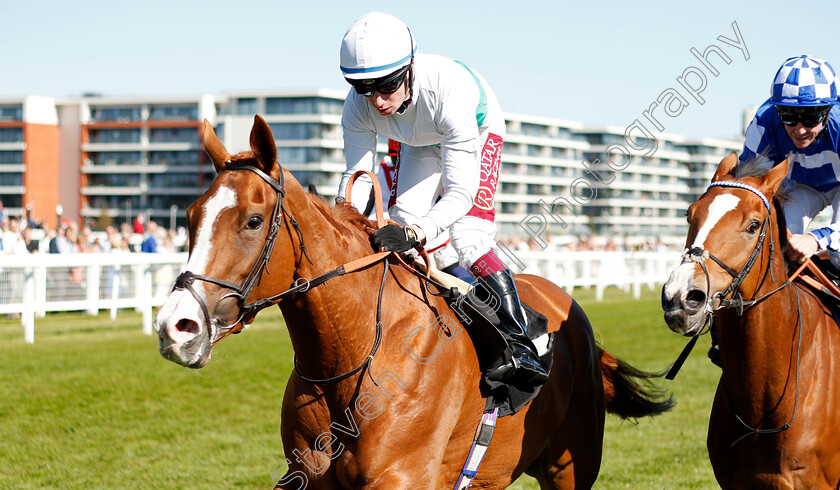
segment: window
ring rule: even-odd
[[[538,195],[545,194],[544,190],[543,185],[539,184],[528,184],[527,187],[527,194],[532,195]]]
[[[278,160],[281,165],[286,164],[305,163],[316,162],[320,161],[321,153],[319,148],[299,147],[278,147]]]
[[[199,131],[195,128],[152,128],[150,134],[150,142],[155,143],[199,143]]]
[[[551,149],[551,156],[554,158],[565,158],[571,154],[571,150],[569,149],[553,147]]]
[[[532,156],[540,156],[543,154],[544,148],[545,147],[534,145],[527,145],[526,149],[527,155]]]
[[[266,99],[266,114],[330,114],[341,115],[343,107],[344,100],[313,97],[275,97]]]
[[[168,173],[156,174],[151,174],[148,176],[149,188],[197,188],[199,177],[194,173],[178,173],[166,172]]]
[[[140,165],[142,164],[140,152],[97,152],[89,154],[89,159],[93,165]]]
[[[22,112],[22,105],[11,105],[9,106],[0,106],[0,121],[23,121]]]
[[[526,166],[526,175],[543,175],[544,172],[543,172],[546,167],[539,165],[530,165],[530,164]]]
[[[503,202],[502,204],[501,202],[501,212],[505,214],[511,214],[516,213],[517,209],[516,203]]]
[[[155,121],[195,120],[198,119],[198,107],[195,105],[176,105],[174,106],[152,106],[150,112],[149,119]]]
[[[22,164],[23,160],[23,151],[0,151],[0,164]]]
[[[23,173],[0,173],[0,186],[23,186]]]
[[[132,187],[139,186],[140,182],[140,174],[88,174],[88,187]]]
[[[199,197],[194,192],[186,195],[149,196],[149,206],[154,209],[162,209],[169,210],[173,205],[182,210],[186,209]]]
[[[91,129],[89,134],[90,136],[90,142],[95,143],[140,143],[140,128],[133,128],[131,129]]]
[[[102,209],[106,208],[111,209],[131,209],[136,210],[141,208],[141,205],[139,197],[126,198],[125,196],[91,196],[88,200],[88,207],[95,209]]]
[[[236,100],[236,115],[251,115],[256,114],[257,110],[256,98],[241,98]]]
[[[108,121],[116,121],[120,122],[137,121],[141,121],[141,109],[138,105],[133,107],[95,107],[91,108],[91,120],[95,122]]]
[[[321,137],[321,125],[309,123],[274,123],[269,125],[275,139],[278,140],[303,140]]]
[[[546,136],[548,133],[548,128],[545,126],[531,123],[527,123],[523,122],[520,126],[522,134],[526,135],[541,136]]]
[[[0,142],[6,143],[13,142],[23,142],[23,128],[0,128]]]
[[[195,151],[151,151],[149,154],[149,165],[191,166],[199,165],[199,153]]]
[[[516,183],[506,182],[502,182],[500,188],[501,193],[510,194],[514,194],[518,193],[518,186]]]
[[[0,194],[0,199],[4,204],[5,208],[22,208],[22,195],[18,194]]]

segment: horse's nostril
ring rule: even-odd
[[[187,319],[181,319],[175,326],[177,331],[194,335],[198,335],[200,332],[200,328],[197,322]]]
[[[706,302],[706,296],[705,292],[699,289],[693,289],[688,292],[683,302],[683,308],[687,311],[692,313],[698,311],[703,308]]]

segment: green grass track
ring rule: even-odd
[[[24,344],[20,320],[0,319],[0,488],[271,488],[272,469],[284,459],[280,437],[280,409],[285,384],[292,367],[293,352],[278,309],[265,310],[251,328],[218,344],[208,367],[195,371],[178,366],[158,356],[156,337],[142,335],[140,314],[121,312],[113,322],[106,313],[95,317],[82,314],[52,314],[36,321],[35,345]],[[595,488],[620,489],[716,488],[705,448],[705,437],[710,407],[719,372],[704,356],[709,340],[704,337],[675,381],[662,383],[676,395],[677,407],[669,414],[632,423],[608,415],[601,473]],[[609,289],[603,302],[595,302],[591,291],[577,290],[575,296],[591,319],[601,346],[641,369],[659,371],[671,364],[686,342],[666,328],[662,320],[657,291],[646,291],[638,302],[621,290]],[[532,479],[523,476],[512,488],[538,489]]]

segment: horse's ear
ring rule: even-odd
[[[276,159],[277,153],[275,141],[272,133],[268,125],[261,116],[256,115],[250,136],[250,145],[252,150],[259,165],[263,171],[270,175],[273,173],[272,171],[277,164]]]
[[[730,154],[725,157],[720,163],[718,168],[715,173],[712,179],[713,182],[721,180],[726,176],[730,174],[732,170],[738,163],[738,158],[735,152],[731,152]]]
[[[767,193],[774,193],[777,189],[781,182],[786,176],[789,170],[790,156],[783,161],[769,170],[762,180],[762,185]]]
[[[212,161],[217,172],[218,173],[230,160],[231,156],[217,136],[210,122],[206,119],[204,119],[204,125],[202,141],[205,151]]]

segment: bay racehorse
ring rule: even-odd
[[[188,210],[190,252],[188,264],[155,321],[162,356],[185,366],[201,368],[209,361],[213,344],[251,322],[261,307],[280,304],[296,356],[295,371],[288,380],[282,407],[282,439],[286,457],[277,488],[452,488],[467,457],[485,406],[479,387],[480,371],[476,351],[462,324],[452,318],[448,304],[430,292],[422,278],[395,263],[394,256],[360,266],[358,261],[375,254],[366,229],[374,225],[350,206],[330,207],[320,198],[308,192],[276,161],[276,146],[268,125],[257,115],[250,137],[251,151],[230,155],[205,120],[203,143],[219,174],[210,187]],[[605,410],[623,417],[654,415],[669,409],[673,402],[649,383],[648,374],[634,369],[598,347],[584,312],[563,290],[541,277],[519,275],[516,282],[525,302],[548,317],[550,330],[556,332],[551,375],[533,402],[513,415],[498,418],[491,446],[473,484],[477,488],[504,488],[526,471],[546,488],[589,488],[597,478],[601,457]]]
[[[710,416],[707,447],[716,478],[722,488],[837,489],[840,478],[840,331],[829,310],[821,302],[813,288],[790,279],[782,251],[787,239],[780,184],[788,171],[788,160],[768,171],[753,161],[740,164],[734,152],[722,160],[707,191],[687,211],[689,228],[683,260],[663,287],[662,302],[666,322],[672,330],[687,336],[699,336],[711,320],[717,333],[722,369]]]

